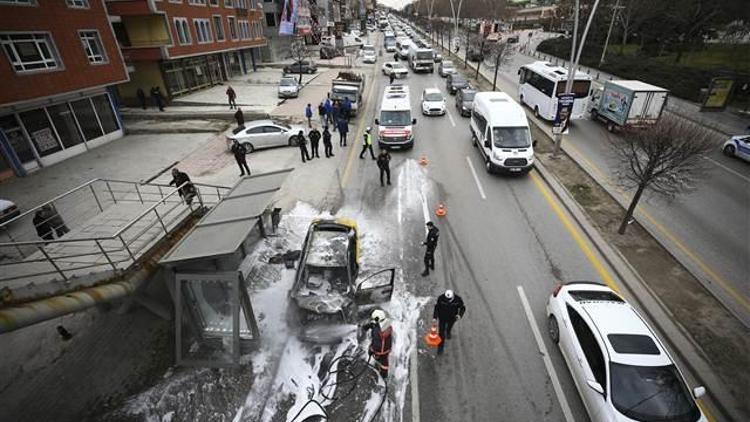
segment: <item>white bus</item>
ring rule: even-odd
[[[544,61],[538,61],[521,67],[518,72],[520,76],[519,98],[521,102],[527,105],[534,111],[534,115],[543,119],[550,121],[554,120],[557,110],[557,96],[565,92],[568,70],[560,66],[556,66]],[[584,117],[591,92],[591,77],[583,72],[576,72],[572,90],[575,97],[571,119],[580,119]]]

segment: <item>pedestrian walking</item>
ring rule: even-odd
[[[331,125],[335,123],[333,119],[333,105],[329,98],[328,97],[325,101],[324,106],[326,114],[326,121],[328,125]]]
[[[313,115],[311,104],[308,103],[305,109],[305,116],[307,119],[309,128],[312,128],[311,119]]]
[[[302,130],[300,130],[298,134],[298,143],[300,150],[302,162],[304,163],[308,160],[312,160],[308,152],[307,147],[307,141]]]
[[[377,158],[377,165],[380,171],[380,180],[381,186],[384,186],[384,175],[388,176],[387,177],[387,184],[391,186],[390,175],[390,169],[389,165],[391,157],[387,150],[382,149],[379,154]]]
[[[241,109],[242,108],[237,108],[237,110],[234,115],[235,120],[236,118],[238,128],[242,129],[243,127],[244,129],[244,115]]]
[[[395,74],[392,72],[390,73],[389,74],[389,83],[391,86],[394,82],[395,78]]]
[[[371,313],[370,321],[363,325],[362,329],[365,331],[370,331],[371,339],[368,351],[369,356],[373,358],[381,376],[386,381],[389,369],[389,355],[392,349],[393,337],[393,329],[389,319],[384,311],[380,309],[376,309]]]
[[[343,118],[348,122],[349,121],[351,116],[352,106],[351,100],[347,97],[345,97],[343,101],[341,109],[342,109]]]
[[[336,131],[336,127],[338,123],[338,121],[342,118],[342,114],[341,103],[339,100],[334,100],[333,105],[333,130]]]
[[[146,97],[144,92],[142,88],[138,87],[136,94],[142,109],[145,110],[147,109]]]
[[[328,126],[325,126],[323,132],[322,136],[323,136],[324,151],[326,158],[329,158],[334,156],[332,148],[331,135],[330,131],[328,130]]]
[[[434,264],[434,256],[435,250],[438,244],[439,233],[439,229],[435,226],[433,222],[430,221],[426,223],[428,230],[427,236],[424,242],[422,242],[422,245],[426,246],[425,254],[424,258],[425,268],[421,275],[425,276],[429,275],[429,271],[435,269]]]
[[[322,126],[326,126],[326,112],[323,101],[322,100],[318,106],[318,112],[320,120],[320,125]]]
[[[309,131],[308,136],[310,140],[310,147],[311,145],[310,156],[312,158],[319,158],[319,141],[321,137],[321,133],[315,128],[313,128]]]
[[[227,96],[230,109],[230,110],[233,109],[237,108],[236,99],[237,96],[236,93],[231,86],[229,86],[226,91]]]
[[[347,136],[349,129],[349,125],[347,121],[345,120],[340,120],[338,123],[338,130],[340,137],[340,146],[342,147],[346,147],[347,145]]]
[[[248,165],[246,160],[246,156],[248,152],[245,145],[241,144],[234,138],[232,145],[231,150],[234,156],[241,171],[240,177],[244,176],[246,171],[248,176],[251,175],[251,172]]]
[[[160,111],[164,112],[164,107],[162,94],[160,90],[160,87],[156,86],[151,88],[150,94],[155,107],[158,107]]]
[[[433,324],[437,323],[441,341],[438,347],[438,355],[443,353],[446,340],[451,339],[451,335],[453,324],[464,316],[466,309],[462,298],[449,289],[437,298],[433,313]]]
[[[168,185],[172,185],[178,188],[178,193],[184,200],[189,206],[192,202],[192,201],[197,194],[197,190],[186,173],[182,172],[177,168],[172,168],[172,174],[173,178]]]
[[[364,158],[364,154],[369,150],[369,152],[373,160],[376,160],[373,149],[372,144],[371,127],[367,127],[365,132],[363,135],[363,147],[361,152],[359,156],[360,160]]]

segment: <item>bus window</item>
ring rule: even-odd
[[[572,92],[575,96],[575,98],[584,98],[588,96],[590,91],[591,83],[590,81],[580,81],[578,80],[573,82]],[[566,81],[559,81],[557,86],[556,95],[564,94],[565,90]]]

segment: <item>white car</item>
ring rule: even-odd
[[[230,148],[234,140],[244,145],[248,154],[258,149],[283,146],[298,146],[298,133],[302,130],[306,137],[307,133],[306,127],[298,126],[291,126],[272,120],[257,120],[245,124],[245,127],[236,133],[226,137],[227,147]]]
[[[0,224],[10,220],[20,215],[20,211],[16,204],[12,201],[0,198]]]
[[[446,111],[445,98],[439,89],[435,88],[425,88],[422,94],[422,115],[445,115]]]
[[[301,88],[296,77],[283,76],[280,80],[278,88],[278,98],[295,98],[299,96],[299,92]]]
[[[395,78],[405,78],[408,73],[408,69],[403,65],[399,62],[392,61],[394,62],[387,62],[383,64],[382,69],[383,74],[386,75],[394,74]]]
[[[547,308],[549,336],[560,349],[592,422],[661,421],[708,421],[694,400],[705,394],[705,387],[697,387],[691,392],[688,388],[683,376],[664,346],[641,316],[613,290],[599,283],[578,281],[556,285],[548,301]]]
[[[725,155],[732,157],[738,157],[746,161],[750,162],[750,135],[738,135],[732,137],[724,143],[722,149]]]
[[[375,63],[377,59],[377,56],[376,51],[374,46],[369,44],[367,44],[362,47],[362,59],[363,63]]]

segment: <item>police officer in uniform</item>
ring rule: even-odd
[[[369,152],[373,160],[377,160],[376,159],[372,146],[372,142],[371,127],[367,127],[365,132],[363,135],[363,147],[361,152],[359,156],[360,160],[364,158],[364,154],[369,150]]]
[[[425,255],[424,257],[425,269],[421,275],[424,276],[430,275],[429,274],[430,269],[434,270],[434,253],[438,243],[439,231],[431,221],[425,223],[428,228],[428,231],[426,239],[422,244],[422,245],[426,246]]]

